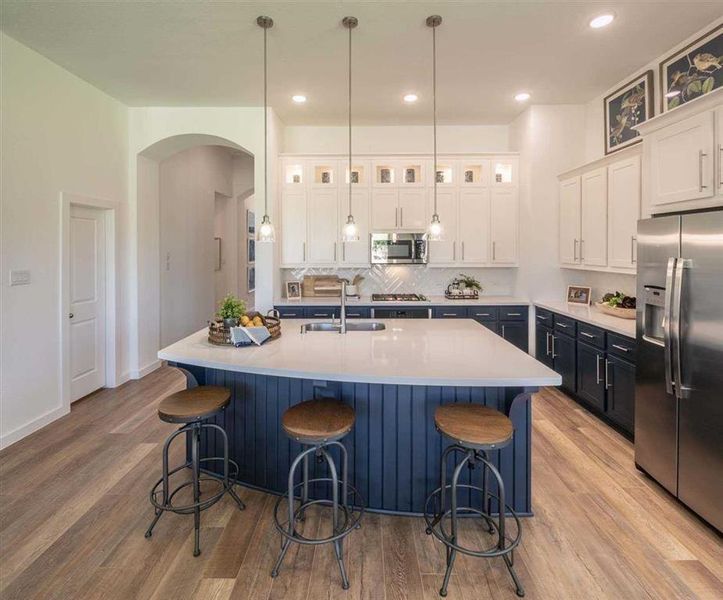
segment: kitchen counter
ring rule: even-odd
[[[282,321],[282,336],[259,347],[221,347],[208,344],[205,329],[161,350],[157,356],[185,370],[190,384],[221,385],[231,390],[231,402],[223,412],[209,420],[228,431],[230,458],[239,465],[239,483],[275,493],[285,493],[289,464],[300,448],[284,433],[280,420],[286,408],[311,398],[332,397],[355,408],[355,427],[342,441],[349,453],[352,480],[365,500],[367,510],[398,514],[421,514],[428,494],[438,486],[441,449],[452,441],[444,438],[433,428],[436,407],[451,402],[476,403],[494,408],[509,416],[515,431],[512,442],[492,454],[505,482],[508,503],[521,515],[532,515],[531,454],[532,443],[531,396],[540,386],[561,384],[561,376],[473,320],[385,320],[385,331],[337,333],[322,332],[300,333],[301,319]],[[201,457],[219,455],[218,436],[202,431]],[[461,483],[481,486],[481,469],[465,470]],[[323,467],[312,460],[313,477],[324,477]]]
[[[603,313],[592,306],[585,306],[570,304],[560,301],[535,301],[533,306],[538,306],[573,318],[634,339],[636,338],[636,321],[631,319],[624,319]]]
[[[436,296],[427,296],[428,301],[398,301],[384,302],[372,301],[371,296],[365,295],[360,298],[347,298],[347,306],[418,306],[423,307],[427,306],[450,305],[468,306],[489,305],[528,306],[530,301],[518,297],[508,296],[489,296],[481,295],[477,300],[451,300],[442,295]],[[335,306],[339,304],[341,299],[337,296],[331,297],[303,297],[299,300],[279,299],[273,302],[275,306]]]
[[[237,348],[209,344],[205,328],[161,350],[157,356],[164,360],[223,370],[272,376],[401,385],[466,386],[536,386],[559,385],[561,380],[559,375],[475,321],[467,319],[447,320],[383,319],[387,330],[372,332],[351,331],[344,335],[327,332],[300,333],[300,326],[309,320],[285,319],[282,326],[282,336],[261,346]]]

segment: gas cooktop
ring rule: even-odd
[[[372,294],[372,301],[377,302],[420,302],[427,301],[427,296],[416,294],[392,293],[390,294]]]

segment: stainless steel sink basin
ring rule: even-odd
[[[314,332],[333,332],[338,333],[342,330],[340,324],[328,322],[313,322],[304,324],[301,327],[301,333]],[[347,331],[380,331],[386,328],[384,323],[372,321],[352,322],[347,323]]]

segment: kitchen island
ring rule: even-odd
[[[351,331],[344,335],[330,332],[299,333],[304,320],[286,319],[282,336],[261,346],[239,348],[215,346],[207,342],[205,329],[159,351],[158,357],[186,370],[199,384],[222,385],[232,390],[231,404],[215,421],[229,433],[230,455],[240,466],[239,483],[276,493],[284,493],[289,465],[301,447],[284,435],[280,417],[289,406],[311,398],[334,397],[355,407],[356,425],[344,441],[349,452],[351,480],[366,501],[369,510],[398,513],[421,513],[426,495],[438,485],[440,452],[445,442],[434,429],[434,408],[448,402],[474,402],[493,407],[509,415],[516,429],[513,442],[493,455],[505,482],[510,505],[520,514],[531,514],[531,394],[541,386],[561,384],[561,376],[473,320],[381,320],[387,328],[381,331]],[[203,439],[203,456],[219,455],[219,440],[212,434]],[[467,473],[465,477],[476,481],[478,470]]]

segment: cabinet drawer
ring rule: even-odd
[[[277,306],[274,308],[278,311],[280,318],[305,318],[304,307],[298,306],[300,307]]]
[[[511,307],[499,307],[499,319],[508,321],[515,320],[527,320],[528,308],[527,306],[513,306]]]
[[[474,319],[478,321],[494,321],[498,319],[498,307],[478,306],[468,307],[468,317]]]
[[[543,308],[535,307],[535,318],[537,323],[545,326],[551,328],[553,327],[553,313]]]
[[[467,318],[467,307],[457,306],[452,307],[433,307],[433,318]]]
[[[603,329],[581,322],[577,322],[578,339],[596,347],[601,349],[605,349],[605,332]]]
[[[636,356],[636,343],[634,339],[608,332],[606,348],[608,353],[613,354],[632,362],[635,362]]]
[[[329,319],[334,318],[339,316],[339,307],[330,307],[320,306],[318,307],[309,307],[305,308],[304,315],[305,318],[325,318]]]
[[[576,324],[577,322],[573,319],[563,315],[555,314],[554,317],[554,328],[556,332],[574,337],[575,337],[576,333]]]
[[[368,307],[347,307],[346,312],[346,316],[349,318],[370,318],[371,314],[371,309]]]

